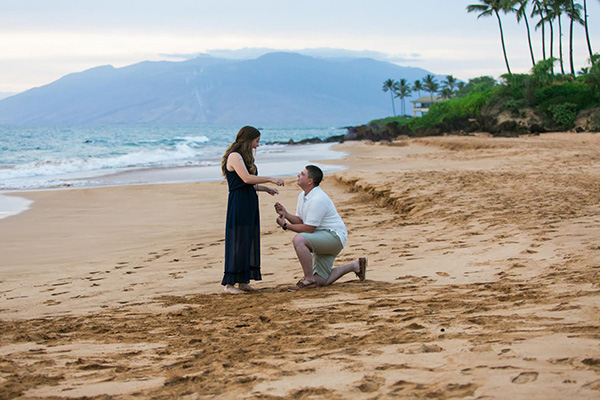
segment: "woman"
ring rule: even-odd
[[[279,194],[278,190],[259,184],[266,183],[272,183],[283,187],[284,181],[280,178],[264,177],[258,176],[257,169],[254,161],[253,150],[259,147],[260,133],[255,127],[245,126],[238,132],[235,142],[228,147],[222,159],[222,171],[227,180],[229,189],[226,224],[225,257],[225,270],[222,284],[226,293],[237,294],[254,290],[249,284],[250,280],[261,280],[260,265],[260,239],[259,212],[257,191],[264,191],[272,195]],[[233,286],[237,283],[238,287]]]

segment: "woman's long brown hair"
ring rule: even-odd
[[[252,174],[256,174],[257,169],[255,163],[252,145],[252,141],[258,137],[260,137],[260,133],[256,128],[249,126],[244,126],[239,131],[234,142],[228,147],[222,159],[221,165],[223,176],[225,174],[228,156],[233,152],[237,152],[241,155],[248,170]]]

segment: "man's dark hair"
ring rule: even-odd
[[[313,180],[314,187],[319,186],[323,178],[323,174],[322,170],[318,167],[314,165],[307,165],[306,167],[308,178]]]

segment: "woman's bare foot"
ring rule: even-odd
[[[232,285],[225,285],[224,290],[225,293],[234,294],[240,294],[247,293],[244,291],[239,289]]]
[[[245,292],[251,292],[256,290],[253,288],[248,284],[245,284],[239,283],[241,284],[238,284],[239,289]]]

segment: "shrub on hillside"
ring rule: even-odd
[[[480,77],[469,79],[468,83],[463,87],[456,92],[456,97],[459,98],[464,97],[473,93],[485,92],[497,86],[497,82],[493,77],[489,76]]]
[[[577,111],[585,109],[595,104],[590,87],[580,82],[569,82],[571,83],[556,84],[536,90],[536,101],[542,111],[550,111],[550,107],[554,105],[561,105],[567,103],[575,105]]]
[[[411,120],[407,125],[413,130],[420,128],[429,128],[441,123],[459,118],[478,115],[481,111],[481,108],[487,104],[493,92],[492,88],[484,91],[472,93],[464,97],[453,99],[439,103],[434,104],[427,114],[422,117]]]
[[[553,104],[549,106],[548,110],[551,115],[553,120],[560,128],[565,129],[569,129],[573,127],[577,116],[577,105],[575,104],[566,102],[561,104]]]

